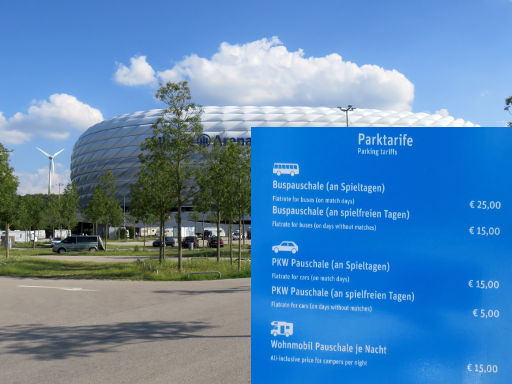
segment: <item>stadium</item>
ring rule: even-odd
[[[101,175],[110,170],[115,177],[119,200],[129,208],[130,202],[130,186],[135,182],[140,165],[138,157],[141,143],[152,134],[152,126],[161,114],[161,109],[156,109],[118,116],[101,122],[89,128],[82,134],[74,145],[71,160],[71,180],[77,185],[81,206],[86,206]],[[251,145],[251,127],[339,127],[346,130],[346,115],[337,108],[319,107],[228,106],[206,106],[202,115],[203,135],[200,144],[206,145],[216,141],[223,143],[227,140],[235,141],[243,145]],[[385,111],[372,109],[356,109],[348,114],[350,127],[425,127],[440,126],[447,127],[476,126],[473,123],[442,114]]]

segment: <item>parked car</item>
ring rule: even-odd
[[[199,246],[198,240],[197,240],[196,236],[186,236],[182,241],[182,247],[185,248],[190,248],[190,244],[193,244],[194,248]]]
[[[174,247],[175,245],[175,241],[173,237],[164,237],[165,245],[166,246]],[[153,242],[153,247],[160,247],[161,242],[160,239],[158,239]]]
[[[103,240],[98,236],[72,235],[66,238],[59,243],[53,245],[52,250],[60,254],[73,251],[85,251],[94,252],[100,250],[104,250]]]
[[[232,239],[235,240],[240,240],[240,232],[237,230],[233,232],[232,235]]]
[[[209,239],[212,235],[212,232],[209,230],[205,230],[203,234],[203,239],[205,240]]]
[[[60,242],[63,240],[59,237],[56,237],[50,240],[50,245],[51,249],[54,245],[61,243]]]
[[[208,246],[212,248],[217,248],[217,236],[213,236],[209,239],[208,244]],[[224,243],[222,239],[220,239],[220,247],[223,247],[224,245]]]

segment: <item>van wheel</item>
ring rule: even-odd
[[[92,247],[90,249],[89,247],[89,252],[96,252],[96,248]]]
[[[277,174],[277,176],[280,176],[281,174],[282,173],[278,171]]]
[[[292,170],[291,175],[292,176],[296,175],[295,174]]]
[[[63,248],[60,248],[58,251],[59,254],[63,254],[67,251]]]

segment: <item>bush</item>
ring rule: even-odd
[[[124,240],[127,238],[127,230],[125,228],[121,228],[120,231],[120,237],[123,241]]]

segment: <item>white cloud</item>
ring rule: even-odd
[[[39,168],[36,173],[15,172],[19,179],[18,193],[22,195],[29,194],[44,193],[44,194],[48,192],[48,167],[43,168]],[[70,169],[62,169],[63,165],[59,163],[55,163],[55,171],[52,177],[52,194],[59,194],[59,189],[62,194],[66,186],[70,181]]]
[[[443,108],[443,109],[438,110],[434,113],[440,115],[444,117],[446,117],[450,116],[449,111],[447,109]]]
[[[103,116],[100,111],[80,101],[74,96],[67,94],[54,94],[49,97],[49,100],[37,101],[33,101],[26,114],[19,112],[7,120],[0,111],[0,139],[3,143],[12,144],[19,144],[29,140],[35,135],[59,140],[67,138],[72,130],[77,130],[82,131],[94,124],[103,120]]]
[[[306,57],[302,50],[290,51],[275,36],[271,39],[263,39],[240,45],[223,42],[218,51],[210,59],[200,57],[194,54],[186,57],[171,68],[157,73],[158,77],[163,81],[173,81],[188,80],[195,100],[207,105],[281,105],[334,106],[351,104],[361,108],[372,108],[398,110],[410,110],[414,95],[414,86],[403,74],[395,70],[387,70],[375,65],[359,65],[349,61],[344,61],[340,55],[335,53],[320,57]],[[135,60],[141,61],[144,66],[149,66],[145,57],[131,58],[131,68],[135,68]],[[151,72],[146,68],[148,82],[154,71],[150,66]],[[120,65],[119,70],[129,73],[130,69]]]
[[[152,84],[156,84],[155,72],[152,67],[148,64],[146,60],[146,56],[138,56],[130,58],[130,68],[121,63],[118,64],[118,68],[114,75],[114,79],[117,83],[130,86]]]
[[[30,135],[15,129],[8,129],[8,122],[4,116],[2,112],[0,112],[0,142],[7,144],[19,144],[24,142],[30,139]]]

